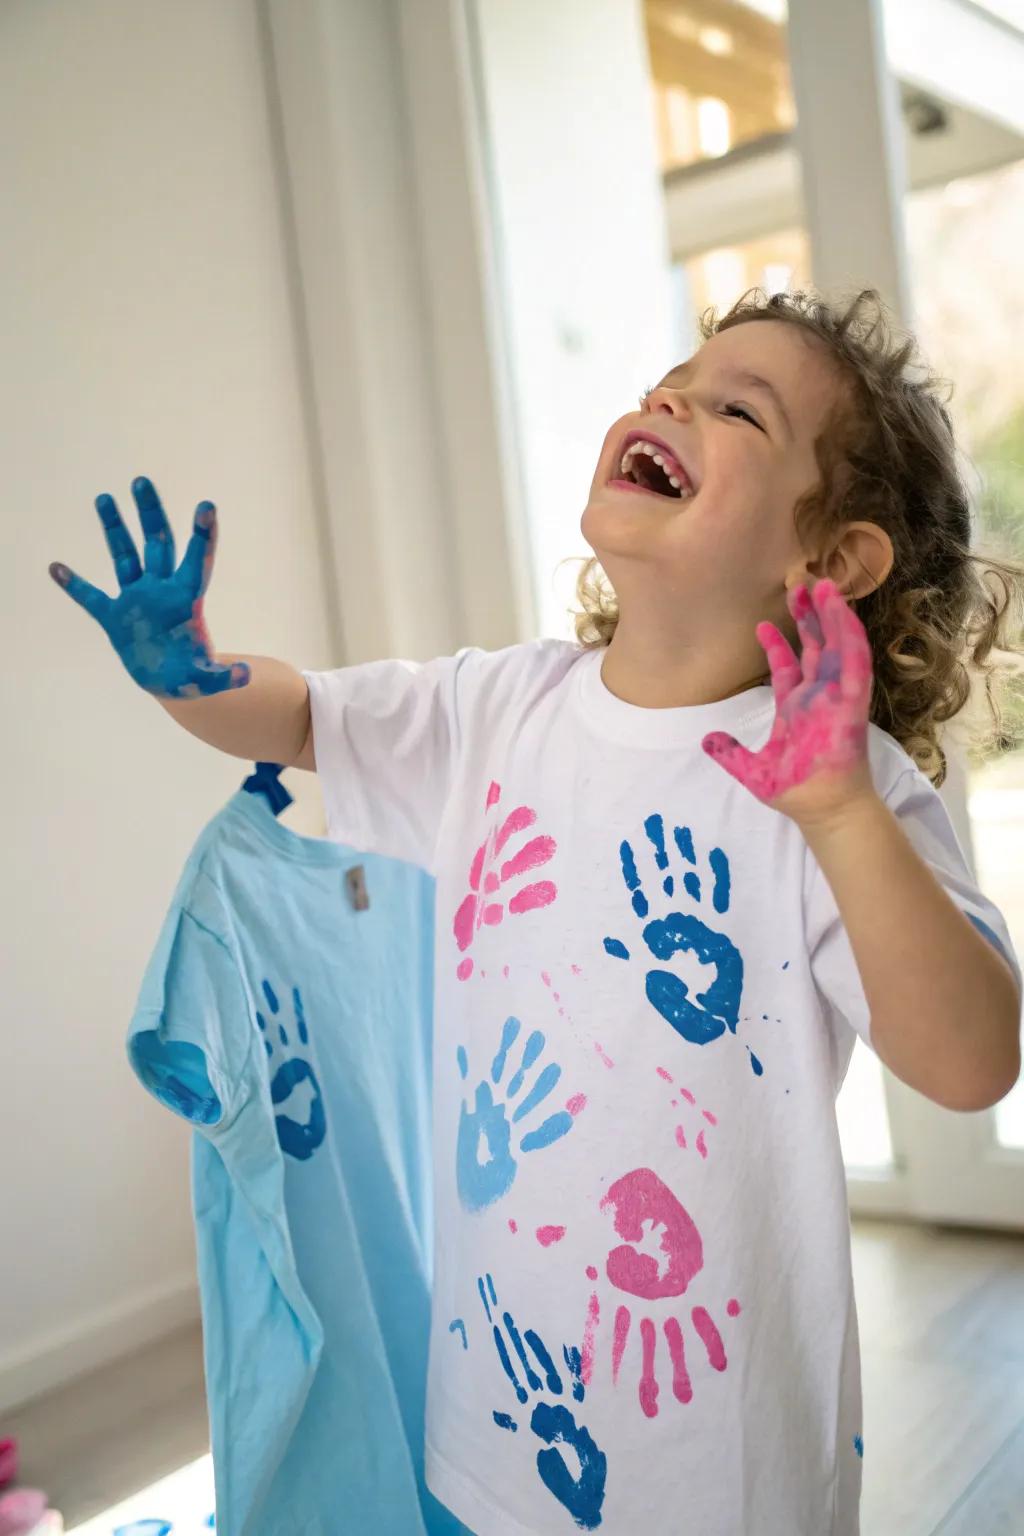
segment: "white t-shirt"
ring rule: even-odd
[[[767,686],[712,705],[654,711],[619,701],[601,680],[602,652],[548,639],[494,653],[471,650],[424,665],[387,661],[308,676],[316,755],[333,839],[427,866],[437,877],[434,1075],[436,1247],[427,1426],[429,1487],[478,1536],[556,1536],[598,1528],[612,1536],[685,1529],[711,1536],[855,1536],[863,1454],[859,1365],[845,1183],[834,1106],[857,1033],[869,1040],[868,1008],[832,894],[795,823],[758,802],[700,750],[706,732],[724,728],[755,749],[770,733],[774,702]],[[956,902],[1013,955],[1002,917],[974,886],[940,798],[893,739],[872,726],[869,749],[875,785]]]

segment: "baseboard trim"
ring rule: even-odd
[[[0,1358],[0,1414],[138,1349],[199,1318],[200,1312],[195,1273],[188,1273],[76,1320],[72,1326],[37,1337],[23,1347]]]

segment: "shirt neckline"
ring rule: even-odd
[[[290,859],[342,869],[362,861],[367,856],[325,838],[308,837],[291,829],[276,818],[263,795],[239,789],[233,795],[228,803],[229,810],[244,820],[262,840]]]
[[[773,694],[770,685],[759,685],[723,700],[701,705],[665,708],[651,708],[634,705],[619,698],[608,689],[602,678],[601,669],[607,646],[585,651],[574,667],[575,704],[581,717],[598,736],[632,747],[658,749],[698,744],[708,732],[719,728],[742,733],[768,722],[773,707]]]

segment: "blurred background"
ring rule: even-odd
[[[132,520],[131,477],[151,475],[181,535],[201,497],[219,504],[222,538],[207,613],[216,646],[324,666],[567,634],[581,513],[606,427],[693,346],[704,307],[727,307],[748,287],[877,288],[954,387],[951,404],[976,499],[978,543],[1024,558],[1024,377],[1020,297],[1024,222],[1024,0],[608,0],[6,0],[0,11],[4,463],[8,478],[3,602],[8,700],[0,1296],[0,1431],[13,1427],[72,1530],[107,1533],[161,1488],[162,1507],[208,1497],[185,1133],[139,1091],[122,1050],[142,971],[191,842],[245,772],[186,736],[128,682],[106,643],[45,578],[53,558],[110,586],[92,497],[108,489]],[[1024,1533],[1024,1088],[984,1115],[947,1114],[904,1088],[860,1045],[840,1100],[865,1362],[865,1532]],[[1001,752],[980,762],[957,750],[944,795],[966,852],[1024,952],[1024,752],[1013,716]],[[290,825],[314,835],[324,827],[314,780],[292,773]]]

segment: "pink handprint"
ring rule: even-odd
[[[768,742],[754,754],[725,732],[713,732],[703,739],[703,749],[760,800],[794,817],[828,814],[871,786],[867,754],[867,736],[872,687],[872,652],[864,627],[832,581],[820,580],[810,594],[804,585],[789,594],[788,604],[798,630],[802,648],[799,660],[782,632],[769,622],[758,624],[756,632],[770,665],[776,715]]]
[[[619,1290],[650,1302],[683,1295],[703,1267],[703,1243],[694,1221],[665,1183],[650,1169],[641,1168],[624,1175],[610,1187],[600,1206],[613,1209],[615,1230],[624,1243],[612,1249],[606,1260],[606,1278]],[[640,1317],[641,1360],[638,1400],[646,1418],[657,1416],[659,1388],[656,1372],[657,1327],[653,1316]],[[676,1316],[668,1315],[662,1325],[671,1365],[673,1396],[684,1405],[692,1401],[693,1389],[687,1363],[683,1326]],[[728,1363],[721,1333],[706,1308],[695,1304],[689,1312],[693,1329],[713,1370],[724,1372]],[[601,1320],[600,1298],[596,1289],[590,1296],[584,1331],[581,1369],[584,1385],[590,1382],[594,1367],[596,1334]],[[612,1380],[617,1383],[632,1324],[630,1307],[619,1303],[614,1316],[611,1350]],[[658,1235],[658,1255],[642,1252],[637,1245]],[[739,1302],[730,1300],[725,1309],[732,1318],[740,1313]],[[596,1281],[598,1272],[592,1265],[586,1273]]]
[[[506,912],[516,915],[549,905],[557,897],[557,888],[551,880],[541,880],[521,886],[508,901],[491,900],[507,882],[532,871],[549,862],[556,850],[555,840],[551,836],[538,835],[528,840],[518,851],[495,867],[510,839],[534,825],[537,813],[522,804],[510,812],[501,824],[493,826],[474,856],[469,873],[470,891],[460,904],[453,921],[453,930],[460,953],[470,947],[478,929],[483,925],[494,926],[501,923]],[[486,810],[490,811],[500,800],[500,786],[492,781],[487,795]],[[457,974],[460,980],[466,980],[473,972],[473,959],[468,956],[459,963]]]

